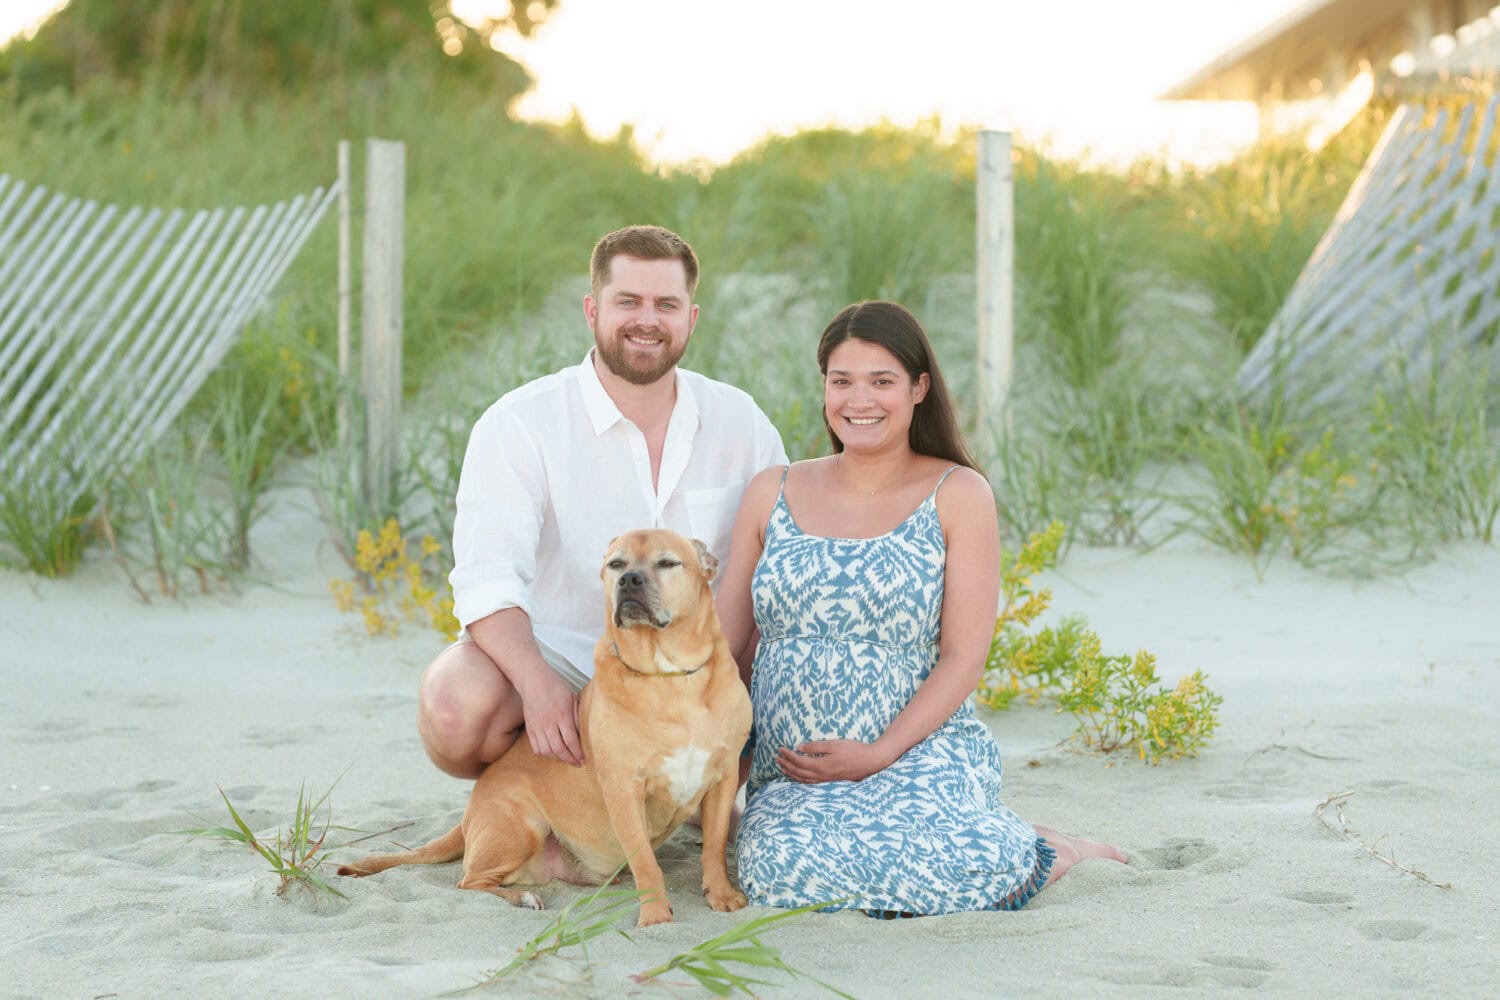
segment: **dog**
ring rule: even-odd
[[[726,850],[738,780],[738,760],[751,725],[751,703],[721,630],[709,585],[718,564],[702,543],[665,530],[640,530],[613,539],[600,570],[606,594],[606,629],[595,649],[595,673],[580,695],[579,720],[585,763],[578,767],[536,755],[523,736],[478,777],[460,825],[425,846],[405,853],[370,857],[338,869],[340,875],[368,876],[398,865],[465,862],[459,888],[488,891],[518,906],[542,909],[540,898],[522,887],[558,878],[581,884],[601,884],[627,862],[642,900],[637,927],[671,921],[673,914],[655,851],[694,811],[701,811],[703,891],[711,908],[728,913],[747,905],[727,873]]]

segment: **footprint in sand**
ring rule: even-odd
[[[1166,870],[1183,870],[1200,864],[1218,853],[1218,848],[1212,846],[1200,839],[1190,838],[1173,838],[1164,842],[1161,847],[1141,849],[1138,853],[1144,860],[1144,867]]]
[[[1430,929],[1428,925],[1419,921],[1407,920],[1374,920],[1357,925],[1357,930],[1365,937],[1371,940],[1404,941],[1416,939]]]
[[[15,737],[21,743],[43,744],[72,742],[86,739],[95,734],[95,727],[78,718],[47,719],[25,726]]]
[[[1263,785],[1241,784],[1228,784],[1208,787],[1204,790],[1204,794],[1211,799],[1220,800],[1243,801],[1264,801],[1274,797],[1274,792],[1271,787]]]
[[[245,743],[259,748],[270,749],[299,744],[322,741],[334,732],[326,724],[316,723],[305,726],[246,730],[243,739]]]
[[[1368,782],[1367,787],[1380,792],[1387,797],[1392,797],[1425,801],[1433,800],[1440,797],[1439,793],[1429,788],[1399,779],[1382,779]]]
[[[1259,988],[1277,967],[1273,962],[1246,956],[1204,955],[1199,957],[1200,961],[1212,967],[1205,976],[1221,985],[1245,988]]]
[[[1344,893],[1316,890],[1295,890],[1281,894],[1285,899],[1316,905],[1351,905],[1354,901],[1354,897]]]
[[[179,695],[172,694],[148,693],[130,697],[124,701],[129,707],[149,710],[173,708],[179,705],[182,699]]]
[[[1188,988],[1210,983],[1219,986],[1253,989],[1261,987],[1277,967],[1274,962],[1246,956],[1206,955],[1199,957],[1197,963],[1164,960],[1134,955],[1099,956],[1103,961],[1087,972],[1091,977],[1120,985]]]

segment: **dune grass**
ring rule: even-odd
[[[750,391],[778,426],[793,459],[826,450],[813,350],[818,332],[838,307],[867,295],[901,298],[919,314],[936,344],[962,417],[973,421],[973,136],[944,134],[935,121],[912,128],[820,129],[769,139],[716,169],[653,170],[623,135],[601,142],[571,126],[514,123],[503,100],[454,82],[390,75],[339,88],[207,101],[147,83],[123,94],[100,88],[21,101],[0,91],[0,170],[66,192],[114,202],[198,206],[275,201],[333,179],[335,139],[376,135],[408,142],[405,359],[408,441],[398,494],[373,508],[357,489],[358,423],[340,440],[334,415],[355,393],[333,370],[335,231],[325,221],[264,310],[181,418],[185,428],[215,427],[203,477],[229,527],[229,548],[213,557],[237,573],[252,561],[249,527],[266,511],[267,489],[289,457],[316,455],[310,484],[336,547],[353,564],[356,535],[395,516],[408,533],[431,534],[448,549],[454,487],[470,423],[502,392],[582,358],[589,339],[580,314],[588,248],[603,231],[648,220],[675,227],[696,245],[703,263],[702,316],[685,364]],[[1062,517],[1086,543],[1150,546],[1185,530],[1262,565],[1281,552],[1314,565],[1343,566],[1345,552],[1375,543],[1388,552],[1423,553],[1447,538],[1492,539],[1500,505],[1494,409],[1483,385],[1457,392],[1392,381],[1380,401],[1282,425],[1278,416],[1237,402],[1231,371],[1283,298],[1385,120],[1376,108],[1320,154],[1267,144],[1220,168],[1170,170],[1153,163],[1113,172],[1059,160],[1022,144],[1016,157],[1017,363],[1009,418],[970,432],[995,481],[998,513],[1012,542]],[[0,496],[0,557],[36,572],[69,573],[90,541],[89,511],[54,510],[32,485]],[[114,522],[120,536],[152,530],[146,517]]]
[[[284,835],[279,827],[273,837],[254,833],[222,788],[218,789],[232,821],[233,826],[214,826],[178,831],[193,838],[207,837],[243,844],[260,856],[278,877],[277,895],[284,896],[294,886],[321,896],[348,898],[321,877],[319,870],[326,858],[324,844],[331,825],[331,806],[326,810],[320,829],[317,814],[328,802],[336,783],[315,800],[307,793],[305,784],[300,788],[294,812]]]
[[[795,979],[805,979],[840,997],[850,995],[784,962],[778,949],[760,940],[764,933],[830,904],[815,904],[738,922],[732,928],[631,977],[635,982],[676,986],[660,977],[681,972],[714,996],[757,995],[751,987],[777,985],[774,981],[758,978],[761,969],[779,971]],[[484,974],[472,985],[442,995],[447,996],[468,995],[493,986],[539,957],[578,947],[586,965],[589,961],[588,942],[611,932],[632,941],[630,934],[618,926],[620,920],[636,909],[645,894],[643,890],[616,888],[611,877],[591,892],[566,904],[541,931],[517,948],[517,953],[505,966]],[[746,966],[754,972],[741,971],[731,966]]]

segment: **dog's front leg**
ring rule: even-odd
[[[703,891],[710,906],[716,911],[729,912],[741,909],[747,905],[746,897],[731,883],[726,866],[727,842],[737,788],[735,771],[722,775],[717,784],[708,789],[701,802]]]
[[[642,779],[612,781],[601,774],[601,785],[612,828],[626,855],[637,890],[642,892],[642,904],[637,927],[673,921],[673,914],[665,887],[663,874],[655,856],[648,832],[644,809],[645,787]]]

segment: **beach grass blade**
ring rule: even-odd
[[[587,960],[587,942],[612,930],[629,940],[629,935],[615,927],[622,913],[636,907],[644,895],[643,890],[612,888],[613,876],[588,895],[567,904],[547,927],[517,949],[517,955],[504,967],[485,974],[473,985],[444,994],[448,996],[464,995],[494,984],[527,963],[545,954],[554,954],[571,947],[581,947]],[[623,864],[613,875],[618,876],[625,866]]]
[[[255,833],[220,786],[217,786],[234,826],[211,826],[174,832],[195,838],[208,837],[241,843],[260,855],[280,879],[276,893],[283,896],[293,884],[312,890],[341,898],[348,898],[342,892],[321,878],[317,871],[325,859],[323,849],[327,834],[332,829],[350,829],[343,827],[334,827],[327,815],[318,830],[317,811],[325,806],[337,782],[315,801],[306,793],[305,782],[300,789],[294,816],[284,835],[278,827],[274,841]]]
[[[851,995],[787,964],[782,958],[778,949],[761,941],[760,936],[782,923],[841,901],[809,905],[742,922],[725,932],[673,957],[664,963],[632,976],[636,982],[644,983],[674,970],[682,971],[715,996],[729,996],[737,991],[749,996],[755,995],[749,987],[757,985],[775,985],[769,981],[729,969],[725,965],[732,963],[782,971],[794,978],[806,979],[841,997],[853,1000]]]

